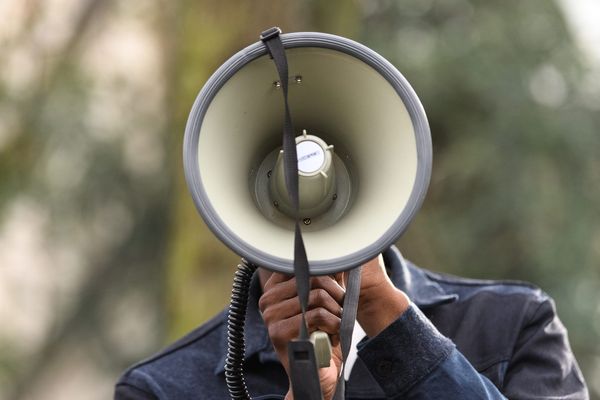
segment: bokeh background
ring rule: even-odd
[[[196,94],[213,71],[233,53],[256,40],[260,30],[277,24],[287,32],[314,30],[342,35],[366,44],[390,60],[409,80],[422,100],[432,127],[434,162],[431,188],[421,212],[398,244],[408,258],[432,270],[478,278],[527,280],[540,286],[554,297],[594,400],[600,398],[600,56],[599,3],[595,0],[508,0],[500,2],[477,0],[339,0],[315,1],[131,0],[0,0],[0,52],[0,399],[110,399],[113,384],[123,369],[192,329],[227,304],[233,272],[238,258],[212,236],[196,213],[183,178],[181,154],[185,121]]]

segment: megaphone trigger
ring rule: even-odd
[[[329,337],[325,332],[320,331],[316,331],[311,334],[310,339],[313,345],[318,368],[330,367],[331,353],[331,343]]]

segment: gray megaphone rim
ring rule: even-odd
[[[395,67],[379,54],[367,47],[352,40],[335,35],[316,32],[297,32],[280,35],[285,48],[310,47],[318,47],[340,51],[361,60],[372,67],[388,81],[400,96],[409,113],[416,134],[417,162],[416,179],[406,206],[391,227],[375,242],[346,256],[324,260],[310,260],[310,266],[312,274],[329,274],[353,268],[373,258],[393,244],[405,230],[421,206],[428,188],[431,173],[432,149],[429,125],[422,105],[416,94],[406,79]],[[225,62],[208,80],[198,95],[193,105],[186,125],[183,149],[184,172],[188,187],[198,211],[209,228],[220,240],[236,253],[253,263],[278,272],[293,273],[293,260],[274,256],[248,244],[228,228],[215,211],[203,186],[198,167],[198,146],[200,130],[204,116],[215,95],[228,80],[245,65],[259,57],[268,54],[263,42],[257,42],[238,52]]]

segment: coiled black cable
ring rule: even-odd
[[[242,258],[240,264],[238,264],[234,279],[228,315],[227,337],[228,347],[225,368],[225,374],[227,386],[232,400],[251,400],[246,385],[243,373],[243,366],[245,350],[244,327],[248,299],[249,289],[252,277],[257,267],[246,260]]]

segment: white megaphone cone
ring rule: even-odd
[[[431,167],[431,140],[427,120],[419,99],[403,76],[386,60],[365,46],[341,37],[319,33],[293,33],[281,35],[289,65],[289,102],[296,131],[299,168],[300,215],[303,222],[303,235],[312,274],[327,274],[355,267],[374,257],[398,239],[420,207],[428,186]],[[281,272],[292,273],[294,220],[285,191],[280,163],[282,115],[281,84],[263,43],[256,43],[239,52],[223,64],[208,81],[196,99],[187,124],[184,145],[184,165],[187,183],[198,210],[213,233],[236,253],[257,265]]]

